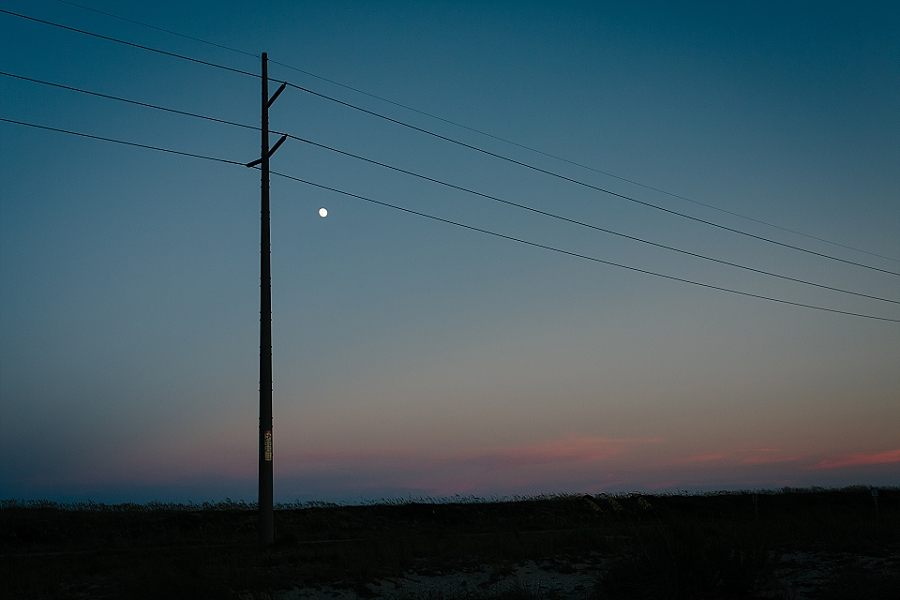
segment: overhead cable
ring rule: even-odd
[[[582,259],[658,277],[734,294],[786,304],[799,307],[891,322],[900,323],[900,319],[894,319],[852,312],[795,302],[733,289],[707,284],[693,280],[664,274],[577,253],[551,246],[530,241],[462,223],[380,201],[328,186],[312,182],[271,170],[269,174],[287,178],[308,185],[368,202],[477,232]]]
[[[0,117],[0,121],[54,132],[63,133],[86,138],[129,146],[153,150],[178,155],[235,165],[244,166],[241,162],[181,151],[116,139],[47,126],[9,119]]]
[[[294,66],[274,60],[270,58],[269,62],[319,80],[398,107],[489,138],[556,160],[610,177],[640,187],[733,216],[783,231],[839,247],[899,263],[900,259],[894,258],[830,240],[736,212],[681,195],[606,171],[493,134],[440,116],[340,82]],[[179,37],[237,53],[258,58],[257,54],[156,26],[64,0],[57,0],[58,2]]]
[[[597,186],[490,151],[387,116],[289,82],[288,86],[310,94],[361,112],[462,147],[553,177],[587,188],[607,194],[650,208],[737,234],[798,251],[847,264],[900,277],[900,272],[892,271],[818,252],[734,228],[669,209]]]
[[[273,135],[283,135],[300,142],[390,170],[521,209],[544,216],[667,250],[764,275],[833,291],[900,305],[900,301],[817,283],[802,279],[767,271],[712,257],[630,235],[531,207],[404,169],[366,157],[348,152],[285,132],[270,130]],[[101,93],[0,71],[0,75],[126,103],[148,108],[251,130],[259,131],[259,127],[166,107]]]
[[[815,310],[888,322],[900,323],[900,319],[889,318],[796,302],[713,285],[675,276],[664,274],[585,255],[503,234],[395,205],[296,177],[271,170],[270,174],[336,193],[425,218],[538,248],[610,266],[626,269],[631,271],[729,293]],[[92,139],[211,161],[245,167],[242,162],[148,145],[20,121],[0,117],[0,122],[4,122]]]
[[[0,13],[6,14],[39,23],[105,40],[156,53],[227,71],[233,72],[257,78],[261,78],[261,75],[235,68],[163,50],[92,32],[29,16],[24,15],[3,9],[0,9]]]
[[[57,0],[57,2],[107,16],[115,19],[145,27],[186,39],[216,47],[222,49],[253,57],[258,59],[260,55],[227,46],[167,29],[131,19],[90,7],[65,0]]]
[[[508,200],[397,167],[296,136],[289,134],[284,134],[292,139],[362,161],[454,189],[541,215],[656,247],[717,263],[781,279],[813,286],[824,289],[896,304],[900,304],[900,301],[843,289],[771,272],[681,249],[594,225],[575,219],[531,207]]]
[[[606,171],[502,137],[434,114],[342,83],[296,67],[270,59],[269,62],[354,92],[451,125],[553,159],[649,190],[733,216],[783,231],[846,249],[895,262],[900,262],[900,259],[894,258],[816,236],[723,208],[678,194]]]
[[[747,237],[839,262],[900,277],[900,272],[892,271],[822,253],[747,232],[666,208],[590,184],[496,153],[475,146],[404,122],[289,82],[284,82],[291,87],[387,121],[481,153],[550,176],[641,205]],[[259,75],[238,69],[186,56],[141,45],[44,20],[0,9],[0,12],[25,19],[110,41],[209,66],[254,77],[261,77]]]
[[[47,81],[1,71],[0,75],[49,86],[125,103],[190,117],[196,118],[233,126],[259,131],[259,126],[249,125],[227,120],[220,119],[196,113],[165,107],[121,97],[97,92]]]

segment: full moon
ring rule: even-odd
[[[327,216],[328,212],[326,208],[322,207],[324,208],[320,208],[318,211],[319,216],[323,218]]]

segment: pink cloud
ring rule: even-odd
[[[570,434],[564,438],[520,446],[483,447],[438,453],[430,453],[403,447],[348,450],[344,451],[294,454],[283,459],[298,465],[305,465],[365,462],[371,464],[392,464],[425,465],[452,464],[479,465],[483,467],[510,468],[561,463],[574,464],[598,462],[624,453],[628,450],[642,444],[657,443],[662,440],[650,439],[627,439],[592,437]]]
[[[761,449],[755,452],[763,454],[751,454],[741,459],[741,464],[754,465],[779,463],[800,461],[807,458],[807,455],[794,453],[792,454],[783,454],[781,450],[773,449]]]
[[[670,460],[667,464],[675,464],[682,465],[720,461],[726,458],[728,454],[721,452],[716,452],[714,453],[710,453],[681,457]]]
[[[650,439],[625,439],[590,437],[571,434],[562,439],[552,440],[529,445],[510,447],[491,447],[474,450],[468,453],[470,459],[495,462],[505,467],[514,466],[527,466],[560,462],[571,463],[588,463],[601,461],[621,454],[638,445],[650,443],[657,443],[662,440]]]
[[[637,446],[662,441],[653,439],[623,439],[592,437],[570,434],[564,438],[520,446],[479,448],[444,458],[443,465],[447,471],[452,471],[461,476],[459,483],[464,483],[466,490],[474,490],[488,482],[498,483],[507,488],[514,488],[569,478],[584,479],[596,479],[599,468],[611,467],[617,471],[622,469],[618,459]],[[429,483],[447,490],[446,482],[429,475],[417,481],[423,485]]]
[[[345,478],[361,488],[379,484],[419,490],[436,495],[502,493],[518,490],[549,491],[560,489],[586,491],[630,487],[648,489],[684,486],[741,486],[785,484],[797,485],[796,474],[831,467],[900,462],[900,451],[852,455],[843,458],[823,460],[821,455],[793,452],[773,447],[711,448],[704,452],[680,455],[658,439],[608,438],[571,434],[564,437],[518,446],[491,446],[441,451],[425,451],[404,447],[348,450],[331,453],[308,453],[282,458],[278,471],[302,477]],[[648,453],[657,443],[662,445]]]
[[[900,463],[900,449],[874,453],[859,453],[847,455],[837,458],[832,458],[823,460],[809,468],[816,469],[826,469],[853,466],[896,463]]]
[[[739,448],[737,449],[708,452],[706,453],[672,457],[666,460],[665,466],[672,467],[699,465],[714,463],[718,466],[728,465],[732,466],[743,465],[760,465],[801,461],[810,458],[808,454],[787,453],[777,448]]]
[[[621,458],[640,445],[661,442],[655,439],[617,439],[570,434],[562,438],[518,446],[495,446],[444,451],[423,451],[404,447],[364,449],[323,453],[305,453],[282,457],[277,468],[282,473],[289,473],[302,477],[330,477],[340,474],[364,486],[376,482],[405,486],[438,494],[503,492],[531,486],[546,486],[548,492],[554,490],[560,481],[595,481],[609,479],[598,474],[607,470],[621,471]]]

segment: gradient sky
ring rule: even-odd
[[[900,324],[807,309],[681,283],[531,247],[272,177],[275,499],[356,501],[395,497],[772,488],[785,486],[900,485]],[[900,272],[900,4],[857,3],[419,2],[201,2],[80,0],[93,8],[256,54],[476,129],[723,210],[716,210],[480,135],[272,63],[270,75],[592,185],[737,229],[885,270]],[[0,498],[114,501],[255,499],[258,437],[259,171],[0,123]],[[795,251],[663,213],[461,148],[289,88],[270,110],[272,128],[539,209],[727,261],[898,301],[900,277]],[[528,213],[289,140],[272,159],[272,169],[410,209],[633,267],[790,301],[900,320],[898,304],[833,292],[711,263]],[[259,80],[0,14],[0,71],[258,126]],[[1,76],[0,117],[245,162],[259,156],[258,133],[110,101]],[[1,8],[257,73],[260,60],[49,0],[4,0]],[[725,210],[834,242],[839,246],[721,212]]]

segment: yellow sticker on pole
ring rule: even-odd
[[[268,462],[272,462],[273,458],[273,437],[271,431],[264,431],[264,460]]]

